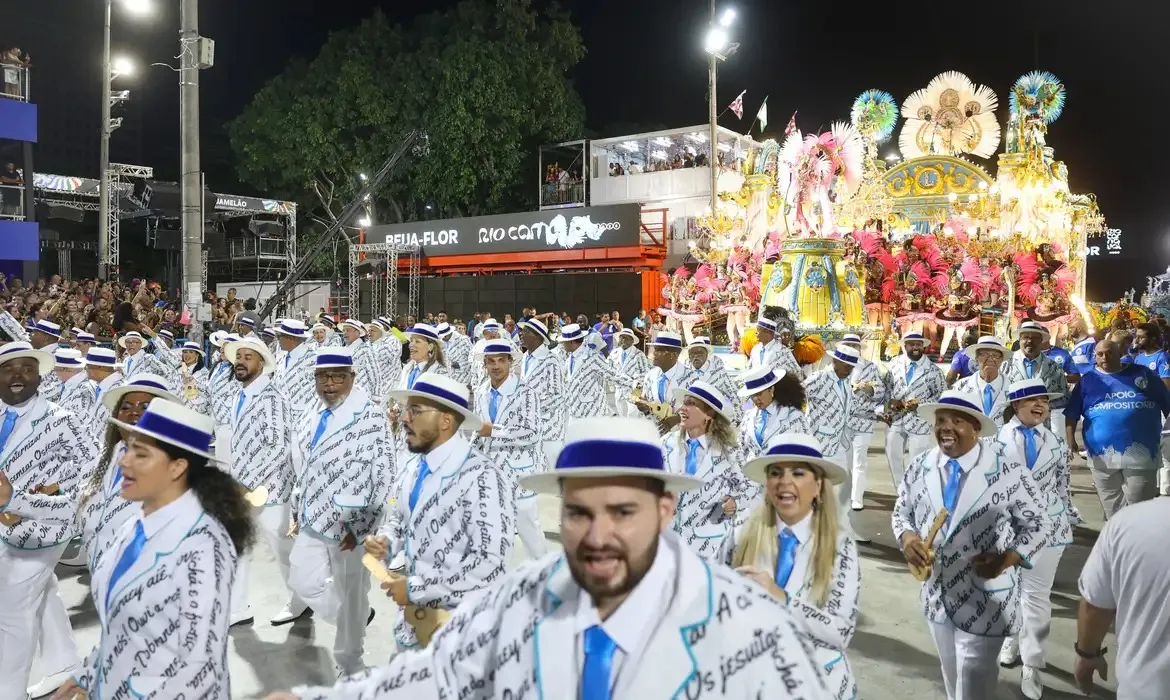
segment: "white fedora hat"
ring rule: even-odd
[[[701,380],[692,383],[688,388],[675,390],[676,396],[681,404],[684,397],[689,396],[701,401],[712,408],[730,423],[735,424],[729,412],[732,403],[717,389],[713,385]]]
[[[112,368],[116,368],[120,366],[115,351],[109,348],[103,347],[94,347],[89,349],[86,355],[86,366],[90,366]]]
[[[862,343],[862,339],[860,335],[852,333],[846,333],[841,339],[838,344],[847,344],[860,346]]]
[[[131,331],[118,338],[117,344],[122,348],[126,350],[126,343],[128,340],[135,339],[145,344],[146,340],[138,331]]]
[[[410,397],[427,399],[440,404],[462,415],[464,419],[461,429],[475,431],[482,427],[482,419],[471,409],[470,398],[467,386],[448,377],[432,372],[427,372],[419,376],[411,389],[403,389],[387,392],[390,398],[404,405]]]
[[[360,337],[364,337],[367,333],[365,324],[355,318],[348,318],[340,324],[341,326],[351,328],[357,331]]]
[[[54,351],[55,368],[60,369],[74,369],[79,370],[85,368],[85,361],[80,351],[72,348],[59,348]]]
[[[100,400],[102,404],[111,414],[115,414],[122,397],[130,393],[146,393],[169,401],[180,402],[179,398],[170,392],[167,380],[157,374],[139,374],[128,382],[108,391],[103,393]]]
[[[41,320],[36,322],[36,324],[31,328],[35,331],[43,333],[59,339],[61,336],[61,327],[57,324],[48,320]]]
[[[188,351],[198,353],[201,357],[205,357],[205,352],[200,344],[191,341],[187,341],[180,348],[181,351]]]
[[[638,336],[632,329],[628,328],[622,328],[616,335],[616,337],[628,337],[632,339],[636,345],[639,341]]]
[[[682,338],[679,334],[669,331],[660,331],[653,340],[648,343],[649,346],[680,351],[683,349],[684,345]]]
[[[276,361],[268,347],[259,339],[251,337],[227,342],[223,347],[223,358],[234,365],[238,351],[242,349],[247,349],[260,354],[264,361],[263,373],[270,373],[276,369]]]
[[[305,325],[302,321],[295,319],[282,319],[275,328],[276,334],[302,339],[307,337],[307,330]]]
[[[427,324],[416,324],[405,331],[405,335],[410,336],[417,336],[436,342],[442,340],[435,327]]]
[[[226,331],[220,330],[212,332],[209,338],[210,343],[217,348],[222,347],[224,340],[228,334]]]
[[[741,398],[748,398],[777,384],[787,374],[782,370],[775,371],[769,367],[765,366],[748,371],[742,376],[744,387],[736,393]]]
[[[562,478],[594,478],[635,476],[656,479],[663,482],[667,491],[677,493],[694,489],[701,485],[701,480],[682,474],[670,472],[666,469],[657,427],[651,421],[641,418],[596,417],[573,420],[567,424],[565,445],[558,454],[553,470],[526,475],[520,479],[521,486],[537,492],[559,494]]]
[[[824,457],[820,443],[814,437],[799,433],[787,433],[774,436],[764,452],[744,465],[743,472],[748,479],[763,485],[767,483],[767,467],[773,464],[800,463],[810,464],[822,470],[827,480],[834,484],[843,484],[847,473],[838,465]]]
[[[482,331],[501,332],[503,328],[502,324],[494,318],[487,319],[477,327],[477,330]]]
[[[445,339],[453,333],[454,329],[448,322],[440,322],[435,328],[436,332],[440,338]]]
[[[16,341],[0,346],[0,364],[22,358],[30,358],[38,361],[38,372],[41,377],[48,375],[55,366],[55,357],[47,352],[33,348],[30,343],[22,341]]]
[[[904,344],[910,342],[920,342],[925,343],[926,341],[925,337],[919,331],[909,331],[902,336],[902,343]]]
[[[977,400],[967,393],[959,390],[949,390],[942,393],[938,402],[923,404],[917,408],[917,413],[925,420],[934,425],[938,410],[949,410],[959,412],[969,416],[977,421],[980,427],[978,433],[978,437],[991,437],[997,432],[995,422],[982,411],[981,400]]]
[[[167,329],[160,329],[157,333],[158,336],[166,338],[172,341],[176,340],[175,339],[173,332]]]
[[[214,461],[215,458],[211,451],[211,444],[214,437],[215,424],[213,419],[183,406],[182,404],[165,399],[160,401],[152,400],[135,426],[110,418],[110,422],[133,433],[142,434],[155,440],[175,446],[185,451]]]
[[[344,348],[327,346],[318,350],[315,357],[315,369],[338,368],[348,368],[352,369],[353,364],[352,351],[350,348]]]
[[[856,366],[860,358],[858,350],[851,345],[837,342],[830,354],[831,358],[851,366]]]
[[[1012,402],[1040,396],[1044,396],[1050,399],[1062,398],[1062,394],[1050,392],[1042,380],[1038,378],[1031,379],[1024,379],[1013,382],[1008,388],[1008,401]]]
[[[78,343],[96,343],[97,341],[96,337],[91,333],[85,331],[81,331],[74,334],[74,341]]]
[[[698,347],[707,349],[710,352],[713,347],[713,344],[708,336],[695,336],[690,343],[685,346],[687,350]]]
[[[477,351],[484,355],[507,355],[511,358],[514,348],[510,342],[502,340],[490,340],[486,341],[480,341],[484,343]]]
[[[1033,321],[1026,321],[1020,325],[1017,331],[1017,339],[1025,333],[1035,333],[1039,334],[1045,339],[1050,338],[1050,333],[1048,329],[1040,323]]]
[[[529,329],[541,336],[546,342],[550,339],[549,331],[545,324],[534,318],[522,320],[518,323],[519,327]]]
[[[776,333],[777,328],[777,323],[774,321],[765,317],[759,317],[755,323],[756,327]]]
[[[999,352],[1003,357],[1007,357],[1010,351],[996,336],[981,336],[977,343],[973,344],[967,348],[967,355],[973,360],[980,350],[989,350]]]
[[[589,331],[582,329],[579,325],[575,324],[567,324],[561,328],[558,342],[564,343],[584,339]]]

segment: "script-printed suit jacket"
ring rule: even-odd
[[[728,497],[739,503],[746,488],[739,451],[736,446],[726,448],[708,434],[706,448],[701,450],[694,476],[702,480],[701,488],[679,493],[672,528],[684,541],[690,549],[704,559],[715,560],[725,540],[731,534],[736,515],[724,514],[723,503]],[[676,429],[662,437],[662,449],[667,470],[685,475],[688,446],[684,434]]]
[[[920,404],[936,402],[946,388],[945,376],[935,363],[927,360],[918,363],[910,383],[906,382],[907,369],[910,363],[909,358],[903,354],[893,359],[888,365],[888,371],[885,375],[886,400],[908,401],[916,398]],[[913,410],[893,412],[892,427],[913,435],[928,435],[931,431],[930,425]]]
[[[974,449],[981,450],[976,463],[965,476],[952,518],[935,540],[934,562],[930,576],[921,586],[921,598],[928,621],[942,624],[948,621],[958,629],[977,636],[1002,637],[1015,633],[1019,627],[1020,589],[1017,572],[1013,567],[992,580],[977,577],[971,562],[972,556],[1016,550],[1027,568],[1032,557],[1046,545],[1051,530],[1046,499],[1040,494],[1036,483],[1021,463],[1008,457],[999,442],[979,440]],[[938,511],[942,508],[946,458],[935,447],[914,459],[900,484],[892,518],[893,534],[900,545],[903,533],[915,532],[924,540]]]
[[[133,356],[127,355],[122,358],[122,372],[126,382],[140,374],[147,373],[155,374],[161,377],[168,378],[174,377],[175,373],[172,369],[156,356],[143,349]]]
[[[113,539],[119,532],[123,523],[130,518],[140,517],[142,510],[140,503],[125,500],[121,496],[120,462],[126,451],[126,445],[120,440],[111,447],[109,459],[104,466],[95,461],[80,490],[78,521],[83,547],[88,557],[90,571],[96,571],[102,558],[109,556]],[[93,472],[102,466],[105,467],[100,485],[93,489],[89,482]]]
[[[396,655],[389,664],[328,688],[297,688],[293,693],[306,700],[366,700],[401,697],[414,700],[528,698],[567,700],[578,698],[581,663],[577,654],[579,633],[576,599],[584,594],[573,579],[562,552],[525,564],[495,585],[466,601],[423,651]],[[671,547],[679,562],[669,589],[674,594],[666,614],[649,633],[637,665],[625,664],[611,696],[616,700],[710,698],[820,700],[832,699],[814,662],[804,633],[791,612],[746,578],[725,567],[708,563],[689,551],[676,535],[668,532],[660,537],[659,548]]]
[[[383,371],[378,365],[381,354],[364,340],[359,339],[347,346],[352,350],[353,368],[356,376],[355,383],[365,389],[372,399],[384,405],[387,388],[382,385]]]
[[[305,342],[290,351],[282,354],[278,359],[274,379],[288,398],[292,417],[293,425],[299,425],[304,416],[315,409],[319,401],[316,391],[315,376],[316,354]]]
[[[520,364],[520,381],[531,389],[538,395],[539,419],[538,423],[541,434],[541,440],[545,442],[559,442],[563,440],[566,421],[566,409],[564,389],[566,369],[564,364],[544,345],[522,357]]]
[[[120,556],[105,556],[92,573],[92,590],[102,631],[101,639],[73,678],[90,698],[202,698],[206,700],[227,700],[231,697],[227,655],[230,593],[238,556],[224,525],[204,511],[193,491],[168,506],[179,509],[174,518],[147,539],[137,559],[110,590],[109,583]],[[137,517],[125,522],[110,546],[118,552],[132,539]]]
[[[715,387],[730,402],[727,411],[733,425],[738,425],[743,415],[743,401],[736,396],[739,386],[720,358],[711,354],[701,368],[696,369],[688,362],[688,366],[691,376],[687,381],[687,387],[697,381],[703,381]]]
[[[378,340],[371,344],[375,353],[377,366],[381,376],[381,384],[387,391],[397,386],[403,365],[401,357],[402,343],[392,332],[387,332]]]
[[[33,397],[0,452],[0,469],[11,482],[13,491],[8,504],[0,508],[0,513],[9,513],[22,518],[13,525],[0,524],[0,540],[13,548],[23,550],[39,550],[57,546],[73,537],[77,492],[80,481],[96,457],[94,444],[87,429],[75,415],[37,394]],[[39,487],[58,485],[58,492],[53,496],[35,492]],[[8,408],[0,403],[0,414]]]
[[[808,422],[821,446],[825,457],[836,457],[844,452],[849,438],[846,429],[851,407],[853,374],[843,379],[838,379],[832,364],[812,374],[803,382],[807,403]]]
[[[229,426],[233,424],[232,415],[241,385],[235,378],[233,366],[224,360],[210,368],[209,390],[211,395],[210,402],[211,415],[218,425]]]
[[[1028,377],[1027,371],[1024,363],[1025,357],[1022,351],[1016,351],[1001,367],[1000,371],[1008,385],[1030,378],[1038,378],[1042,380],[1050,393],[1058,394],[1060,396],[1051,400],[1052,409],[1063,409],[1067,404],[1069,393],[1067,377],[1064,369],[1054,361],[1042,353],[1037,357],[1033,366],[1032,377]],[[1054,426],[1058,432],[1063,431],[1063,426]]]
[[[475,444],[498,467],[507,469],[508,476],[515,482],[523,476],[543,468],[543,453],[539,421],[540,411],[538,394],[529,386],[520,383],[516,377],[510,375],[501,387],[506,393],[501,392],[495,421],[490,420],[491,383],[485,383],[476,389],[473,407],[485,422],[493,423],[491,437],[476,437]],[[516,498],[532,498],[537,494],[516,485]]]
[[[297,481],[292,504],[300,529],[320,539],[340,542],[348,532],[359,542],[374,532],[384,513],[394,474],[394,447],[383,406],[371,399],[361,387],[355,386],[348,397],[333,412],[315,445],[309,447],[325,407],[319,400],[316,409],[305,412],[296,434],[294,459]]]
[[[1038,449],[1039,454],[1030,472],[1042,497],[1047,499],[1048,507],[1047,513],[1053,528],[1049,541],[1049,546],[1057,547],[1070,545],[1073,540],[1073,528],[1081,522],[1081,518],[1071,499],[1070,482],[1071,452],[1065,439],[1042,425],[1037,427]],[[1014,418],[999,430],[996,438],[1002,446],[1007,457],[1026,466],[1026,459],[1022,446],[1022,438],[1016,434],[1021,425],[1018,419]]]
[[[862,357],[854,368],[850,377],[850,382],[855,386],[864,383],[869,383],[873,388],[872,395],[860,390],[854,390],[850,399],[849,417],[847,426],[851,433],[873,433],[875,428],[876,408],[884,404],[886,396],[886,386],[876,364]]]
[[[470,338],[460,333],[454,332],[446,343],[445,352],[445,358],[450,369],[452,378],[466,385],[472,386],[480,376],[473,362],[473,344]],[[482,355],[479,358],[482,363]]]
[[[583,345],[564,362],[566,379],[564,392],[560,400],[567,405],[567,419],[616,415],[614,408],[607,400],[606,389],[607,384],[612,384],[619,396],[623,394],[628,396],[631,392],[636,380],[621,373],[602,356]]]
[[[95,384],[86,376],[86,372],[82,371],[62,384],[57,398],[49,397],[64,408],[75,415],[84,423],[86,417],[92,415],[96,401]]]
[[[271,374],[253,380],[266,382],[255,394],[249,394],[241,410],[237,414],[235,406],[239,390],[232,406],[232,437],[231,441],[232,475],[251,492],[264,485],[269,491],[268,505],[288,503],[291,497],[295,479],[292,460],[292,442],[293,428],[288,400],[276,384],[270,380]]]

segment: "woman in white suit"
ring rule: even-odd
[[[770,442],[767,451],[743,466],[746,478],[764,487],[765,500],[753,508],[746,523],[725,543],[722,560],[762,586],[802,620],[814,642],[814,658],[823,669],[826,687],[839,700],[848,700],[857,697],[857,686],[845,653],[855,631],[859,607],[860,575],[856,542],[840,525],[833,485],[844,483],[847,474],[841,466],[823,457],[819,442],[808,434],[780,434]]]
[[[731,529],[738,507],[737,502],[744,492],[737,437],[728,414],[732,407],[730,401],[711,385],[697,380],[689,388],[676,390],[679,403],[679,427],[663,436],[662,447],[667,471],[699,478],[703,483],[698,489],[679,494],[672,527],[696,554],[707,560],[715,559]]]
[[[742,460],[747,461],[759,456],[774,437],[783,434],[798,433],[811,435],[812,431],[804,411],[805,393],[800,377],[784,371],[772,369],[765,366],[750,371],[743,376],[744,386],[738,393],[739,398],[750,398],[751,405],[744,413],[740,424],[740,445]],[[742,507],[736,519],[737,526],[743,524],[751,507],[761,500],[761,487],[748,481],[740,503]]]
[[[1041,698],[1043,687],[1039,672],[1046,666],[1045,654],[1051,619],[1051,590],[1060,559],[1066,546],[1072,542],[1073,527],[1081,520],[1071,501],[1070,488],[1070,450],[1064,438],[1045,426],[1050,413],[1050,401],[1062,396],[1049,392],[1043,380],[1036,378],[1016,381],[1008,387],[1007,395],[1010,402],[1004,417],[1007,422],[998,432],[997,439],[1008,456],[1024,465],[1031,473],[1041,495],[1046,497],[1053,530],[1047,546],[1031,559],[1032,568],[1020,571],[1021,616],[1022,623],[1018,634],[1008,636],[1003,643],[999,659],[1001,665],[1012,665],[1022,658],[1021,689],[1026,698],[1034,700]]]
[[[180,355],[181,363],[178,374],[179,382],[178,392],[184,405],[201,414],[210,415],[210,393],[209,389],[210,377],[204,351],[198,343],[186,342],[182,345]]]
[[[121,497],[142,504],[141,514],[126,523],[110,541],[108,555],[101,559],[92,574],[92,589],[101,626],[101,638],[82,669],[54,695],[54,700],[99,699],[119,697],[158,698],[195,697],[227,700],[231,697],[227,659],[228,631],[231,588],[238,555],[252,545],[254,534],[250,506],[245,502],[242,487],[225,472],[212,466],[213,420],[171,401],[153,400],[136,425],[113,422],[131,435],[122,461]]]

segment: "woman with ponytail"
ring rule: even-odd
[[[82,668],[54,696],[54,700],[100,699],[118,697],[178,697],[231,698],[227,653],[231,588],[238,558],[251,547],[254,537],[252,513],[239,483],[212,463],[213,420],[169,400],[152,400],[135,426],[112,419],[113,424],[127,432],[126,451],[121,460],[121,498],[141,504],[141,513],[126,521],[105,547],[108,551],[92,571],[92,589],[101,626],[101,638]]]
[[[809,435],[790,434],[774,437],[763,454],[744,465],[744,476],[764,488],[764,500],[753,508],[746,522],[725,543],[722,560],[747,577],[755,581],[802,619],[815,642],[814,658],[824,669],[826,687],[840,700],[857,697],[857,686],[845,653],[855,630],[859,606],[860,573],[857,548],[853,538],[840,527],[833,487],[846,479],[843,469],[823,456],[819,442]]]

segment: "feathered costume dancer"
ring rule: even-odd
[[[864,156],[864,144],[860,135],[853,127],[842,122],[833,123],[831,130],[819,135],[803,135],[796,129],[786,139],[780,153],[782,194],[794,219],[795,235],[802,237],[830,237],[836,232],[833,216],[833,201],[846,201],[860,187]]]

